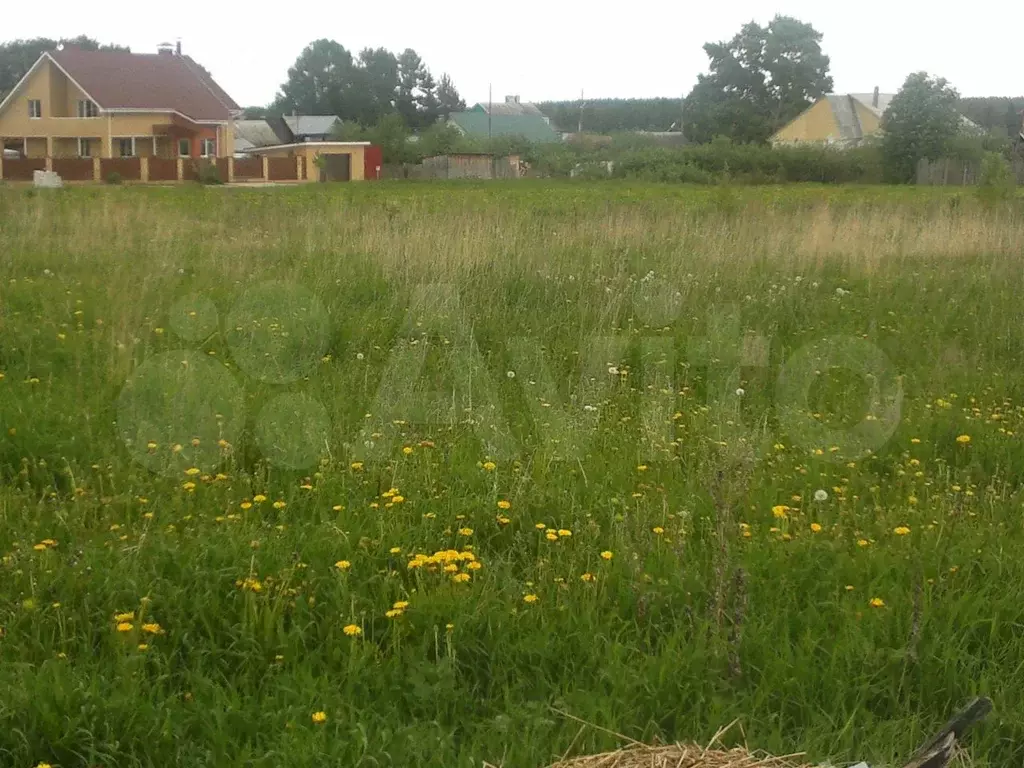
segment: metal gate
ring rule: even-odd
[[[319,182],[336,181],[351,181],[351,154],[320,154],[321,163],[319,171]]]

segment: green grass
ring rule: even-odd
[[[704,740],[738,717],[749,747],[831,760],[898,763],[970,695],[990,695],[997,711],[968,741],[976,766],[1019,765],[1024,757],[1024,526],[1024,309],[1024,209],[937,189],[779,187],[702,189],[636,184],[380,184],[298,189],[68,189],[49,194],[0,189],[0,765],[109,766],[544,766],[562,756],[621,746],[604,728],[638,740]],[[463,552],[410,568],[416,554]]]

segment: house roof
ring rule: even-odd
[[[335,125],[341,121],[337,116],[331,115],[284,115],[283,119],[293,134],[297,136],[306,135],[324,135],[332,133]]]
[[[452,112],[449,119],[465,134],[477,137],[487,137],[490,131],[490,136],[521,136],[527,140],[540,142],[559,141],[559,135],[542,117],[535,115],[513,115],[489,114],[479,111]]]
[[[280,143],[281,139],[266,120],[236,120],[234,124],[235,144],[237,149],[242,141],[246,147],[270,146]]]
[[[508,98],[502,102],[493,102],[489,104],[482,102],[477,103],[470,111],[475,111],[489,113],[492,115],[530,115],[543,116],[542,112],[534,103],[515,101]]]
[[[71,46],[42,55],[50,58],[103,110],[174,110],[196,121],[225,121],[240,108],[192,58],[171,53],[148,54],[102,51],[85,51]]]

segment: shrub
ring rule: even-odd
[[[204,161],[199,164],[197,171],[198,175],[198,182],[203,185],[218,185],[223,183],[220,173],[215,162],[209,161]]]
[[[984,203],[991,204],[1012,199],[1015,193],[1015,179],[1012,169],[1004,156],[996,152],[986,152],[982,160],[980,175],[977,191],[977,195]]]
[[[115,171],[111,171],[105,178],[105,183],[112,185],[120,185],[123,180],[121,174]]]

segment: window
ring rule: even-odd
[[[78,106],[78,118],[89,118],[98,116],[98,109],[95,103],[90,100],[80,100],[77,102]]]
[[[29,117],[35,119],[42,118],[41,100],[37,99],[28,99],[28,105]]]
[[[216,142],[214,139],[204,138],[201,142],[201,155],[204,157],[216,156]]]
[[[187,138],[179,139],[178,146],[178,152],[179,156],[183,157],[187,157],[191,155],[191,149],[190,140]]]
[[[79,157],[86,158],[92,157],[91,150],[91,143],[90,139],[84,138],[78,138],[78,153]]]
[[[135,157],[135,140],[133,136],[132,138],[124,138],[118,139],[118,153],[120,157]]]

